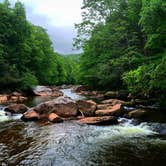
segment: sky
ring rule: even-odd
[[[28,20],[32,23],[36,25],[39,25],[45,28],[50,36],[51,40],[52,40],[55,51],[62,54],[66,54],[79,53],[80,51],[73,50],[73,46],[72,45],[73,39],[76,35],[76,31],[74,28],[74,24],[77,23],[81,22],[81,11],[82,1],[84,0],[19,0],[24,3]],[[9,0],[12,2],[10,3],[17,1],[15,0]]]

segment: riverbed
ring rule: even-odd
[[[23,166],[164,166],[166,162],[166,123],[152,122],[141,122],[131,119],[119,118],[119,124],[114,126],[94,126],[82,125],[74,121],[68,121],[58,124],[45,124],[38,122],[24,122],[20,120],[20,114],[13,116],[9,114],[7,115],[3,110],[5,106],[0,106],[0,165],[7,166],[16,166],[14,165]],[[65,95],[74,99],[75,100],[82,99],[85,97],[76,94],[69,89],[63,90]],[[50,98],[39,98],[41,97],[32,99],[27,103],[32,106],[44,101],[50,100]]]

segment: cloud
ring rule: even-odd
[[[79,22],[81,19],[81,10],[82,0],[21,0],[25,5],[26,6],[32,9],[32,11],[31,11],[33,15],[42,15],[46,17],[49,21],[50,24],[57,26],[70,26],[77,22]]]
[[[52,39],[54,49],[58,52],[64,54],[68,54],[77,53],[81,51],[73,51],[72,42],[73,44],[73,37],[74,39],[76,35],[76,31],[74,28],[74,23],[77,23],[81,21],[81,11],[82,1],[84,0],[20,0],[25,6],[27,17],[28,20],[33,24],[41,26],[45,28],[50,36],[51,41]],[[18,1],[16,0],[10,0],[11,3]]]

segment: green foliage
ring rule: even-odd
[[[121,0],[116,1],[114,0],[85,0],[83,7],[83,22],[77,25],[78,35],[75,44],[83,45],[84,52],[81,58],[80,73],[81,82],[94,88],[115,90],[123,88],[128,88],[131,93],[135,95],[147,97],[153,96],[159,98],[165,94],[166,77],[165,60],[166,32],[166,3],[161,0],[127,0],[129,1]]]
[[[79,66],[80,60],[80,56],[82,55],[76,54],[74,55],[69,55],[63,56],[59,56],[59,58],[58,58],[61,64],[62,70],[61,70],[62,72],[60,77],[62,78],[61,82],[58,83],[61,84],[75,84],[79,83],[80,79],[80,64]]]
[[[67,62],[64,62],[63,58],[55,53],[53,49],[52,44],[46,31],[46,30],[41,27],[33,25],[27,21],[24,6],[21,2],[16,2],[13,7],[10,6],[9,1],[6,0],[2,3],[0,3],[0,70],[0,89],[9,88],[19,88],[26,89],[38,83],[45,85],[51,85],[67,83],[71,83],[72,76],[69,75],[70,71],[69,72],[66,66]]]
[[[131,71],[125,74],[124,75],[123,77],[124,81],[128,86],[130,92],[135,95],[140,96],[147,96],[149,94],[150,88],[148,87],[150,87],[149,83],[151,82],[149,82],[151,79],[151,72],[152,72],[154,68],[152,64],[152,66],[144,65],[139,67],[135,70],[131,70]]]
[[[152,80],[151,78],[150,84],[150,88],[154,90],[156,90],[161,93],[166,92],[166,52],[165,55],[163,53],[164,57],[162,59],[151,74]]]
[[[166,42],[166,18],[165,20],[166,12],[166,2],[165,2],[162,0],[143,0],[143,4],[141,14],[140,24],[143,26],[143,31],[146,33],[147,37],[147,42],[145,46],[150,49],[157,52],[160,51],[164,51]]]
[[[21,89],[26,90],[33,86],[38,85],[38,81],[36,77],[32,74],[28,72],[26,74],[25,72],[22,76]]]
[[[146,65],[140,66],[136,69],[126,73],[123,76],[124,83],[126,83],[128,87],[130,92],[135,95],[145,97],[153,96],[154,97],[159,97],[159,98],[164,96],[166,97],[165,93],[166,91],[166,57],[163,53],[162,55],[165,56],[159,62],[155,60],[151,61],[154,62]]]

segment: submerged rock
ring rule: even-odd
[[[134,110],[130,112],[129,112],[127,116],[130,118],[142,118],[146,116],[147,114],[147,110],[139,109],[135,110]]]
[[[12,104],[10,105],[5,108],[5,112],[6,111],[13,113],[24,113],[29,109],[26,105],[22,104]]]
[[[97,108],[97,105],[94,101],[90,100],[80,100],[78,101],[77,102],[78,108],[81,113],[85,116],[93,116],[94,115]]]
[[[95,125],[111,125],[118,124],[118,121],[116,117],[112,116],[104,116],[100,117],[90,117],[84,118],[78,121],[79,122],[84,124]]]
[[[97,116],[119,116],[123,114],[122,105],[121,104],[117,104],[115,105],[111,108],[107,108],[102,110],[97,110],[96,113]]]

